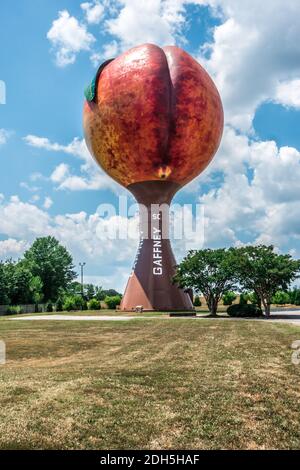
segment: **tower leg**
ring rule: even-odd
[[[121,303],[121,310],[133,310],[138,306],[142,306],[144,310],[179,311],[177,310],[189,311],[193,310],[193,305],[189,294],[175,285],[172,281],[176,268],[176,262],[171,247],[169,236],[169,207],[173,196],[179,188],[178,184],[165,181],[150,181],[131,185],[127,188],[133,193],[139,203],[141,236],[138,254]]]

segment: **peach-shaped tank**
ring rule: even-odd
[[[87,98],[84,105],[84,128],[87,145],[94,158],[107,174],[132,192],[140,203],[150,208],[151,204],[170,203],[176,191],[200,174],[210,162],[219,146],[223,129],[223,109],[219,94],[211,78],[200,64],[180,48],[173,46],[160,47],[150,44],[145,44],[129,50],[115,59],[107,61],[99,68],[96,78],[86,94]],[[162,240],[162,274],[154,275],[153,260],[153,238],[142,240],[140,254],[128,284],[122,303],[121,308],[130,310],[141,304],[145,310],[188,310],[192,308],[189,296],[171,283],[175,268],[175,260],[171,251],[169,240]],[[151,215],[145,220],[140,223],[152,232]]]

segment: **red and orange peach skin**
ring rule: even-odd
[[[176,183],[180,186],[185,185],[203,171],[212,159],[219,146],[223,129],[223,109],[219,94],[212,80],[202,66],[182,49],[172,46],[161,48],[151,44],[145,44],[129,50],[107,64],[102,70],[97,83],[95,100],[84,103],[84,127],[86,142],[91,153],[100,166],[115,180],[125,187],[137,182],[163,180]]]

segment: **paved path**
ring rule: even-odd
[[[272,322],[290,324],[297,325],[295,326],[300,326],[300,310],[296,310],[298,311],[288,311],[290,312],[280,311],[272,312],[270,318],[268,319],[264,317],[265,318],[255,318],[251,319],[237,318],[231,318],[227,316],[221,316],[221,315],[215,320],[220,319],[226,320],[228,321],[232,320],[241,321],[251,321]],[[201,316],[199,316],[196,318],[206,318]]]
[[[65,320],[80,321],[126,321],[136,319],[141,319],[146,318],[142,316],[99,316],[89,316],[67,315],[54,315],[43,315],[29,316],[17,318],[13,318],[10,320],[15,320],[19,321],[24,320],[60,320],[67,321]],[[147,317],[148,318],[158,318],[156,317]]]
[[[274,320],[300,320],[300,309],[299,311],[287,312],[281,311],[271,312],[270,320]],[[228,318],[226,319],[234,318],[228,316],[224,313],[220,312],[217,318]],[[266,317],[262,316],[264,317],[256,318],[262,320],[266,320]],[[200,316],[201,315],[196,316],[199,318]],[[201,317],[203,317],[202,314]]]
[[[157,319],[162,318],[167,319],[170,317],[150,316],[120,316],[122,315],[115,316],[101,315],[93,316],[65,315],[56,314],[52,315],[45,315],[25,316],[17,318],[11,318],[10,321],[20,321],[24,320],[26,321],[37,320],[42,321],[46,320],[73,321],[128,321],[136,319]],[[263,318],[253,319],[248,319],[248,321],[262,321],[286,323],[300,326],[300,309],[299,311],[287,312],[282,311],[273,312],[270,319]],[[224,320],[231,321],[235,320],[242,321],[246,319],[238,318],[234,319],[226,316],[220,316],[217,318],[211,320]],[[184,318],[192,320],[199,319],[205,319],[205,316],[200,315],[196,317],[176,317],[179,318]]]
[[[276,322],[294,324],[292,325],[300,326],[300,310],[296,311],[291,311],[287,312],[283,311],[278,311],[271,313],[271,318],[267,320],[266,319],[262,319],[262,321],[269,321]]]

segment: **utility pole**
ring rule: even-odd
[[[81,294],[83,299],[84,291],[83,286],[84,288],[83,279],[83,271],[84,267],[86,264],[84,261],[83,263],[79,263],[79,265],[81,269]]]

